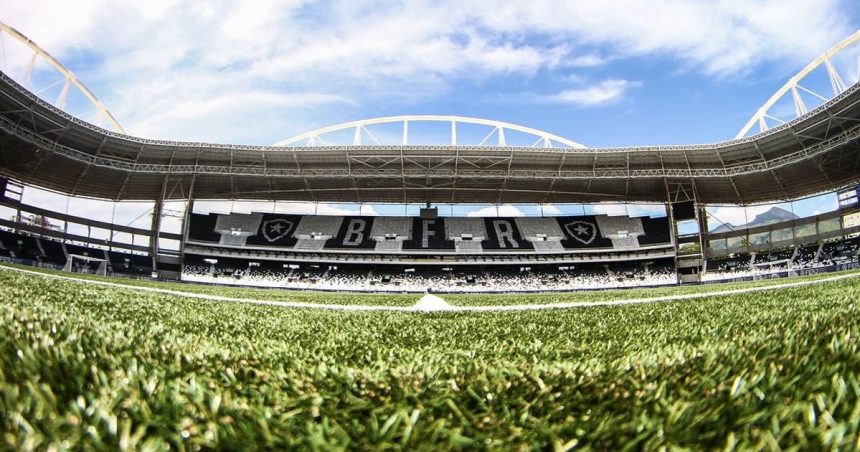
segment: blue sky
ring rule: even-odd
[[[733,138],[754,111],[792,75],[825,50],[860,28],[860,9],[856,0],[687,0],[548,1],[438,0],[389,1],[335,0],[331,1],[267,0],[249,2],[157,0],[143,2],[35,0],[0,0],[0,19],[24,33],[70,68],[106,105],[130,134],[154,138],[266,145],[315,128],[359,119],[402,114],[449,114],[501,120],[551,132],[593,147],[714,142]],[[852,50],[837,62],[847,83],[856,82],[860,52]],[[9,72],[21,71],[13,60]]]
[[[364,118],[412,113],[453,114],[508,121],[552,132],[594,147],[701,142],[731,139],[753,112],[794,73],[819,54],[860,27],[860,11],[856,1],[820,0],[702,1],[635,0],[558,2],[548,1],[304,1],[206,2],[162,0],[143,2],[115,2],[110,0],[1,2],[2,20],[23,32],[69,67],[101,98],[130,134],[158,138],[265,144],[318,127]]]

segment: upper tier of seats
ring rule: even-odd
[[[492,218],[447,218],[425,219],[411,217],[307,216],[263,213],[241,214],[191,214],[189,238],[192,243],[252,248],[257,247],[272,247],[297,250],[361,250],[396,253],[418,251],[447,251],[452,253],[515,252],[549,253],[588,249],[601,250],[634,250],[643,247],[671,244],[668,219],[664,218],[609,216],[604,215],[531,218],[498,217]],[[380,243],[393,241],[397,244]]]

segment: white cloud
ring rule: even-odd
[[[791,68],[808,61],[852,31],[843,9],[853,6],[845,0],[718,0],[702,2],[675,0],[564,1],[430,0],[384,3],[357,0],[333,0],[322,4],[297,0],[271,0],[248,2],[163,0],[140,2],[38,0],[29,2],[0,0],[3,20],[19,29],[62,61],[79,64],[73,68],[88,85],[98,85],[98,93],[132,134],[171,138],[268,143],[311,126],[330,124],[350,106],[352,115],[366,110],[367,103],[429,99],[441,96],[465,83],[512,75],[526,80],[543,70],[576,80],[595,79],[587,72],[617,59],[663,57],[678,62],[666,70],[696,71],[719,77],[742,75],[762,64],[776,62]],[[583,107],[617,102],[635,85],[626,74],[603,74],[603,80],[591,86],[572,87],[544,99]]]
[[[596,214],[600,214],[612,216],[625,216],[636,217],[649,216],[653,217],[664,216],[666,212],[664,204],[638,204],[630,203],[628,204],[591,204],[591,210]]]
[[[756,206],[743,207],[727,206],[710,207],[707,209],[708,215],[708,226],[710,230],[722,224],[730,224],[734,226],[741,226],[753,221],[756,216],[769,210],[775,205],[758,205]]]
[[[542,204],[541,208],[543,215],[548,216],[560,215],[562,213],[560,208],[552,204]]]
[[[490,206],[466,213],[468,217],[520,217],[525,216],[525,213],[517,207],[510,204],[505,204],[498,206]]]
[[[286,92],[258,89],[251,86],[236,86],[231,89],[222,91],[215,87],[219,83],[210,77],[199,76],[183,83],[185,88],[178,89],[158,84],[143,85],[131,95],[122,95],[127,101],[121,102],[119,111],[126,119],[134,133],[146,137],[162,137],[167,136],[183,140],[196,141],[203,137],[210,141],[232,142],[233,137],[253,133],[269,136],[280,134],[289,134],[290,130],[283,130],[285,119],[304,111],[331,105],[355,105],[350,99],[335,94],[308,92]],[[129,107],[141,93],[153,100],[140,107]],[[253,144],[272,144],[267,141]]]
[[[246,3],[178,1],[174,0],[122,3],[100,0],[69,2],[46,0],[25,3],[3,0],[4,19],[61,57],[74,49],[117,50],[139,53],[148,47],[157,48],[165,64],[191,54],[206,63],[226,66],[247,60],[281,78],[296,75],[271,69],[343,71],[362,74],[417,74],[425,70],[441,73],[473,66],[486,70],[531,70],[560,63],[583,67],[599,64],[605,59],[593,53],[569,55],[575,46],[608,45],[613,55],[625,56],[658,53],[672,54],[709,73],[733,72],[763,60],[788,59],[806,62],[851,31],[843,11],[844,3],[837,0],[762,0],[739,3],[733,0],[694,2],[675,0],[623,0],[609,4],[598,0],[568,1],[537,0],[525,3],[496,0],[457,1],[453,0],[422,0],[384,5],[375,2],[335,0],[324,5],[306,5],[304,0],[271,0]],[[543,36],[548,44],[538,45],[526,37]]]
[[[600,106],[615,103],[622,99],[626,92],[630,89],[639,85],[639,83],[620,79],[608,79],[591,86],[580,88],[565,90],[553,95],[545,96],[540,96],[539,100],[547,102],[568,104],[585,107],[589,107]]]
[[[347,216],[351,215],[374,216],[379,215],[372,205],[368,205],[360,206],[356,204],[333,204],[323,203],[317,204],[310,202],[281,202],[276,205],[275,211],[279,213],[283,213],[309,215],[324,215]]]
[[[600,214],[612,216],[627,216],[628,214],[627,207],[623,204],[593,204],[591,209],[595,214],[600,215]]]
[[[372,205],[362,205],[347,203],[321,203],[317,204],[312,202],[280,202],[274,203],[270,201],[210,201],[202,200],[195,202],[195,212],[202,213],[214,212],[219,213],[228,213],[232,212],[245,213],[277,213],[301,215],[333,215],[346,216],[351,215],[378,216],[379,214]]]
[[[26,204],[40,207],[54,212],[65,213],[85,218],[108,222],[112,221],[116,224],[145,228],[149,228],[151,224],[151,214],[153,203],[134,201],[116,203],[108,201],[86,198],[70,197],[54,192],[33,187],[26,187],[22,201]],[[56,220],[57,225],[62,223]]]
[[[379,214],[372,205],[359,206],[349,205],[351,206],[343,205],[320,204],[317,210],[317,214],[324,215],[351,215],[374,216],[379,216]]]
[[[570,58],[563,61],[563,64],[568,67],[587,68],[598,66],[605,64],[607,61],[606,59],[596,54],[591,53]]]
[[[678,0],[622,0],[609,3],[596,0],[569,2],[536,0],[529,2],[483,2],[484,7],[492,7],[493,13],[486,16],[487,26],[497,30],[533,29],[567,36],[583,43],[609,44],[614,54],[623,56],[657,54],[672,54],[693,69],[716,75],[730,75],[748,70],[761,62],[787,60],[793,63],[806,62],[840,40],[851,31],[844,9],[850,7],[847,3],[836,0],[756,0],[744,2],[720,0],[698,2]]]
[[[647,216],[656,217],[666,216],[666,207],[662,204],[628,204],[628,214],[633,217]]]

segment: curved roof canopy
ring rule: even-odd
[[[433,122],[451,124],[446,137],[451,146],[496,144],[500,146],[507,146],[506,132],[515,132],[532,137],[531,147],[556,148],[573,148],[584,149],[584,145],[550,133],[527,127],[500,121],[458,116],[440,115],[404,115],[360,120],[322,128],[308,132],[277,142],[274,146],[327,146],[326,136],[342,131],[352,132],[351,146],[366,144],[384,145],[368,127],[384,124],[396,124],[402,132],[399,141],[393,144],[407,145],[414,144],[410,139],[410,124]],[[470,143],[457,134],[459,125],[477,125],[488,129],[489,133],[478,135],[484,137],[479,142]]]
[[[597,202],[602,201],[641,202],[692,199],[705,203],[750,203],[795,198],[856,183],[860,177],[860,85],[851,86],[832,100],[796,119],[759,135],[716,144],[593,149],[540,147],[381,145],[270,147],[148,140],[107,131],[70,116],[42,100],[0,72],[0,174],[25,182],[70,194],[120,200],[182,199],[191,196],[197,199],[245,199],[366,202],[503,203]]]

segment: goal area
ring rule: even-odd
[[[103,276],[107,276],[107,267],[108,267],[106,259],[74,254],[69,254],[66,263],[64,267],[64,271],[94,274]]]

